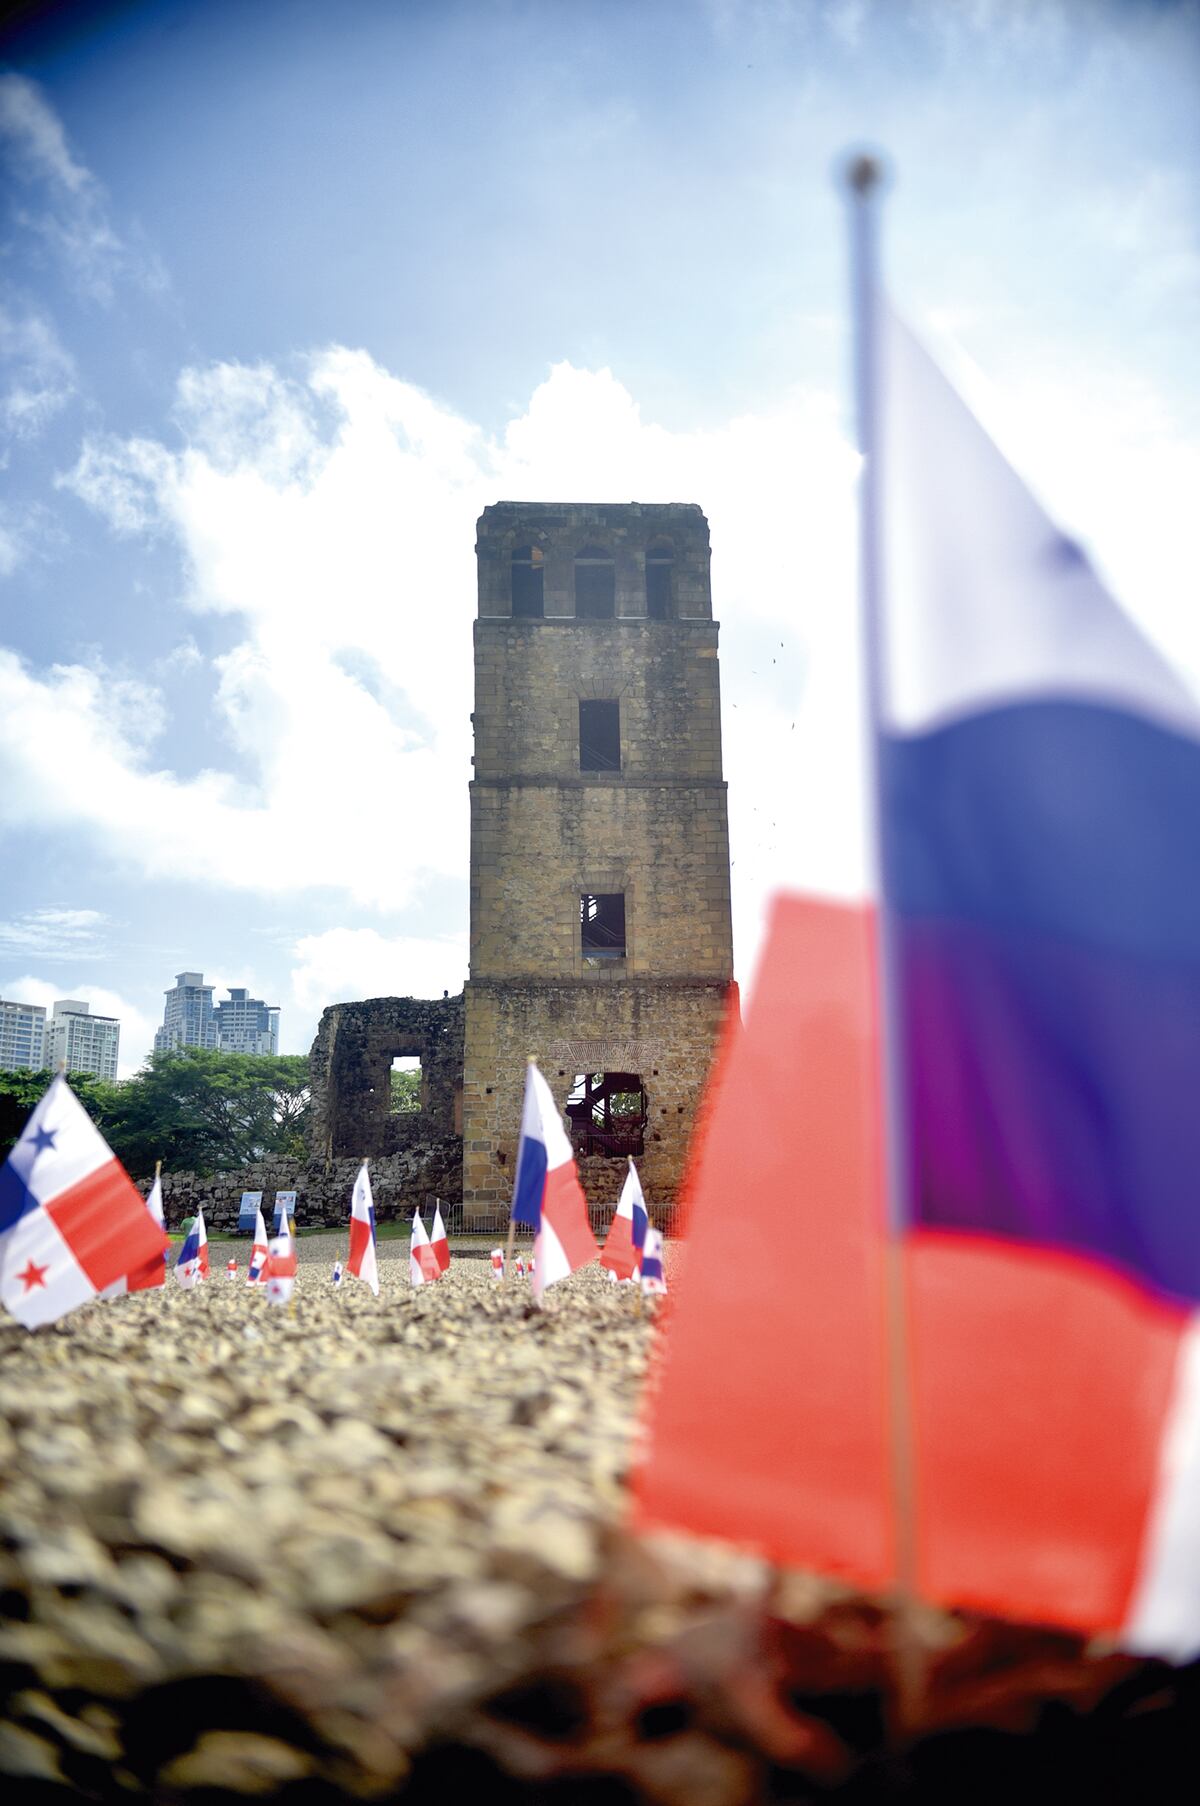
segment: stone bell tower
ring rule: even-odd
[[[673,1201],[732,977],[728,827],[721,754],[717,627],[712,618],[707,521],[696,505],[501,503],[486,509],[478,524],[479,611],[475,627],[474,779],[471,785],[471,972],[465,995],[464,1212],[467,1223],[506,1209],[511,1193],[525,1061],[534,1054],[570,1126],[589,1202],[606,1207],[616,1200],[629,1153],[634,1154],[651,1208]]]

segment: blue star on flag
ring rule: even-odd
[[[50,1131],[39,1125],[35,1128],[31,1139],[34,1159],[41,1152],[54,1147],[57,1131]]]

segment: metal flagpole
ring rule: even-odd
[[[904,1064],[894,925],[886,894],[882,807],[882,735],[885,671],[885,632],[881,562],[882,535],[880,445],[878,222],[876,201],[884,179],[882,162],[869,155],[856,155],[845,169],[850,207],[857,438],[861,457],[859,524],[859,589],[869,749],[871,832],[875,867],[886,1187],[885,1314],[889,1432],[896,1557],[896,1731],[903,1737],[917,1728],[925,1686],[925,1653],[917,1635],[915,1612],[917,1596],[916,1493],[909,1330],[902,1240],[909,1213]]]

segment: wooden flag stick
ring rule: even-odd
[[[880,428],[877,366],[879,280],[876,201],[885,177],[882,163],[870,155],[857,155],[847,164],[854,326],[854,359],[858,448],[862,458],[859,513],[859,586],[866,697],[868,769],[872,775],[874,852],[879,895],[875,912],[879,978],[886,1201],[885,1250],[885,1328],[892,1507],[896,1555],[893,1632],[895,1697],[892,1732],[901,1745],[919,1733],[927,1684],[927,1653],[919,1637],[917,1615],[917,1509],[908,1312],[903,1247],[908,1221],[908,1106],[895,926],[887,890],[880,815],[883,795],[881,739],[885,696],[883,563],[880,497]]]

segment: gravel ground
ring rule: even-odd
[[[19,1798],[324,1800],[646,1802],[659,1806],[745,1806],[757,1799],[806,1799],[841,1784],[857,1799],[893,1799],[909,1771],[880,1758],[895,1626],[880,1605],[803,1576],[778,1576],[747,1555],[662,1538],[645,1545],[622,1532],[631,1437],[656,1317],[593,1267],[552,1290],[539,1312],[520,1281],[498,1286],[484,1261],[461,1261],[434,1287],[408,1285],[406,1241],[380,1243],[381,1298],[349,1279],[335,1292],[326,1274],[343,1240],[334,1235],[300,1241],[302,1271],[291,1308],[220,1276],[190,1294],[173,1286],[89,1307],[45,1331],[0,1327],[0,1773],[21,1779]],[[929,1720],[940,1732],[982,1722],[1027,1731],[1048,1698],[1065,1699],[1075,1715],[1125,1686],[1129,1713],[1171,1685],[1160,1671],[1085,1655],[1068,1639],[922,1615],[915,1630],[938,1674]],[[991,1799],[976,1773],[920,1797]],[[1120,1748],[1097,1744],[1096,1773],[1119,1773]]]

